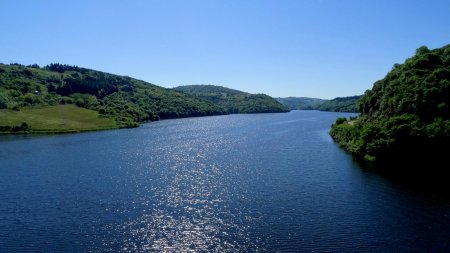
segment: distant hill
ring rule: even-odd
[[[141,122],[171,118],[225,114],[223,110],[211,103],[180,92],[164,88],[139,80],[125,76],[121,76],[79,67],[59,64],[51,64],[42,68],[36,65],[25,66],[18,64],[0,64],[0,109],[22,110],[20,108],[31,107],[54,106],[62,104],[71,104],[98,112],[103,117],[114,119],[119,127],[129,127],[136,126]],[[5,124],[0,118],[0,126]]]
[[[287,106],[289,109],[294,110],[313,110],[318,106],[328,101],[329,100],[323,99],[314,98],[302,97],[287,97],[283,98],[279,97],[274,99],[278,100],[277,101]]]
[[[357,101],[362,97],[360,96],[351,96],[347,97],[338,97],[328,101],[316,106],[314,109],[323,111],[344,112],[358,112],[357,105]]]
[[[210,85],[189,85],[185,86],[180,86],[173,89],[177,91],[194,96],[199,99],[207,101],[218,106],[227,113],[257,113],[280,112],[286,112],[290,110],[287,107],[280,103],[270,96],[263,94],[252,94],[220,86]]]
[[[357,104],[358,99],[362,96],[351,96],[349,97],[338,97],[331,100],[314,98],[302,97],[296,97],[276,98],[276,100],[285,105],[289,108],[293,110],[318,110],[322,111],[345,112],[357,112]]]
[[[237,95],[248,94],[248,93],[241,91],[221,86],[215,85],[185,85],[183,86],[179,86],[172,89],[186,93],[197,95],[202,94],[218,94],[216,93],[231,95]]]
[[[440,48],[431,50],[424,46],[417,49],[415,55],[407,60],[402,64],[395,64],[390,72],[382,79],[374,83],[373,88],[365,92],[358,102],[361,114],[359,119],[348,122],[343,117],[337,120],[330,133],[337,142],[346,149],[357,155],[373,161],[396,163],[393,170],[399,170],[410,171],[413,165],[423,164],[419,169],[427,174],[431,171],[440,170],[448,175],[448,169],[445,165],[448,161],[448,155],[450,148],[450,44]]]
[[[162,119],[240,113],[273,112],[284,112],[289,110],[267,95],[261,94],[252,94],[217,86],[187,86],[170,89],[160,87],[150,83],[125,76],[121,76],[85,68],[60,64],[52,64],[42,67],[35,64],[26,66],[19,64],[0,64],[0,128],[0,132],[64,132],[81,131],[119,127],[134,127],[143,122]],[[56,119],[51,112],[64,112],[64,120]],[[110,119],[110,121],[92,121],[93,116]],[[67,104],[86,109],[80,111],[73,107],[60,107]],[[68,124],[53,124],[64,121],[72,123]],[[88,124],[89,120],[98,124]]]

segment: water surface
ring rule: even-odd
[[[0,252],[23,251],[91,251],[210,252],[288,252],[337,251],[372,252],[450,251],[450,199],[447,195],[428,191],[387,178],[372,170],[362,167],[332,141],[328,134],[331,123],[337,118],[351,114],[310,111],[294,111],[283,114],[236,115],[169,120],[146,124],[141,128],[54,136],[0,136]]]

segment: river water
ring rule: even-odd
[[[168,120],[146,124],[139,128],[52,136],[0,136],[0,252],[69,252],[104,251],[117,252],[314,252],[383,252],[450,251],[450,197],[446,194],[426,190],[426,186],[416,185],[392,179],[360,164],[336,145],[328,135],[329,128],[336,118],[353,114],[310,111],[294,111],[281,114],[234,115]]]

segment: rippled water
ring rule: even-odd
[[[450,198],[444,194],[425,191],[420,187],[392,180],[360,165],[334,143],[328,135],[330,124],[338,117],[350,115],[311,111],[294,111],[284,114],[237,115],[170,120],[146,124],[142,128],[55,136],[0,136],[0,252],[21,251],[71,251],[230,252],[353,251],[357,252],[450,251]]]

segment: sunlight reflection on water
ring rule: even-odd
[[[185,134],[174,143],[160,147],[159,151],[163,153],[163,159],[170,162],[170,166],[166,167],[164,183],[153,189],[154,193],[153,197],[156,201],[148,212],[117,227],[125,235],[122,250],[127,251],[187,252],[241,252],[250,246],[245,224],[244,218],[249,219],[249,216],[244,216],[238,207],[231,208],[229,198],[236,192],[230,192],[229,180],[223,170],[231,171],[239,168],[229,168],[234,164],[216,164],[213,157],[222,152],[227,152],[230,143],[238,141],[223,138],[219,135],[204,135],[204,130],[193,134]],[[194,126],[205,130],[203,126]]]
[[[318,252],[385,252],[434,250],[448,252],[448,246],[450,200],[446,197],[434,197],[387,180],[371,170],[363,169],[332,141],[328,134],[329,128],[336,118],[351,114],[329,113],[309,111],[296,111],[284,114],[235,115],[162,121],[151,123],[135,129],[30,138],[21,136],[7,137],[0,144],[0,252]]]

